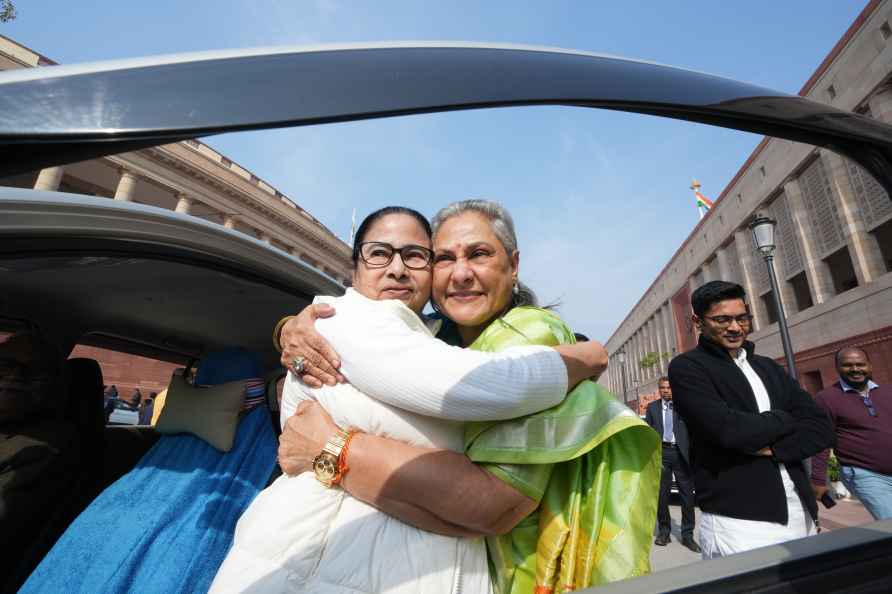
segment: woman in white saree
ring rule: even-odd
[[[559,404],[570,387],[604,369],[604,349],[595,343],[548,347],[526,346],[498,353],[477,352],[449,346],[435,339],[431,327],[419,316],[430,294],[431,271],[430,228],[424,216],[404,208],[387,208],[370,215],[359,228],[354,249],[354,288],[341,298],[325,300],[336,304],[338,316],[317,322],[317,329],[341,356],[341,370],[350,383],[311,389],[289,374],[282,399],[283,423],[303,400],[317,400],[338,425],[359,432],[389,437],[416,446],[459,452],[463,451],[463,421],[511,419]],[[349,495],[345,490],[325,485],[309,472],[292,477],[283,476],[259,495],[239,521],[232,548],[215,579],[210,592],[411,592],[484,594],[492,591],[484,542],[475,534],[444,522],[424,530],[410,526]],[[348,462],[338,479],[349,474],[349,441],[339,457]]]

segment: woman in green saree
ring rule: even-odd
[[[352,479],[343,485],[351,494],[412,525],[437,532],[450,525],[456,534],[486,535],[493,588],[498,594],[564,592],[648,573],[660,471],[660,438],[632,412],[601,387],[587,380],[572,390],[561,404],[549,410],[513,420],[466,424],[465,455],[425,450],[382,438],[364,440],[351,446],[347,462]],[[466,200],[446,207],[434,218],[433,302],[448,321],[439,335],[444,340],[472,349],[495,351],[522,344],[556,345],[576,342],[571,330],[552,312],[537,307],[533,293],[518,281],[519,254],[511,216],[497,203]],[[305,405],[286,425],[279,451],[283,470],[293,475],[309,469],[309,462],[336,428],[318,406]],[[308,353],[310,340],[295,339],[289,332],[312,334],[312,328],[286,328],[282,334],[286,345],[304,344],[304,352],[285,349],[288,360],[299,354],[318,361],[319,353]],[[482,521],[481,512],[494,517]]]

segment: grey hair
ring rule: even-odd
[[[517,249],[517,240],[513,220],[509,212],[501,204],[491,201],[476,199],[467,200],[454,202],[439,210],[430,223],[435,238],[440,227],[447,220],[467,212],[473,212],[481,214],[490,222],[491,228],[510,258]],[[538,307],[538,300],[534,292],[527,286],[518,280],[509,307],[528,306]]]

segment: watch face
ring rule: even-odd
[[[337,474],[337,458],[332,455],[327,453],[323,453],[316,457],[313,463],[314,471],[318,479],[322,481],[329,481],[335,478]]]

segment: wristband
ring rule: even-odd
[[[274,328],[273,335],[273,343],[276,350],[280,353],[283,351],[280,341],[281,339],[281,332],[285,324],[290,320],[296,316],[290,315],[284,317],[278,321]]]

